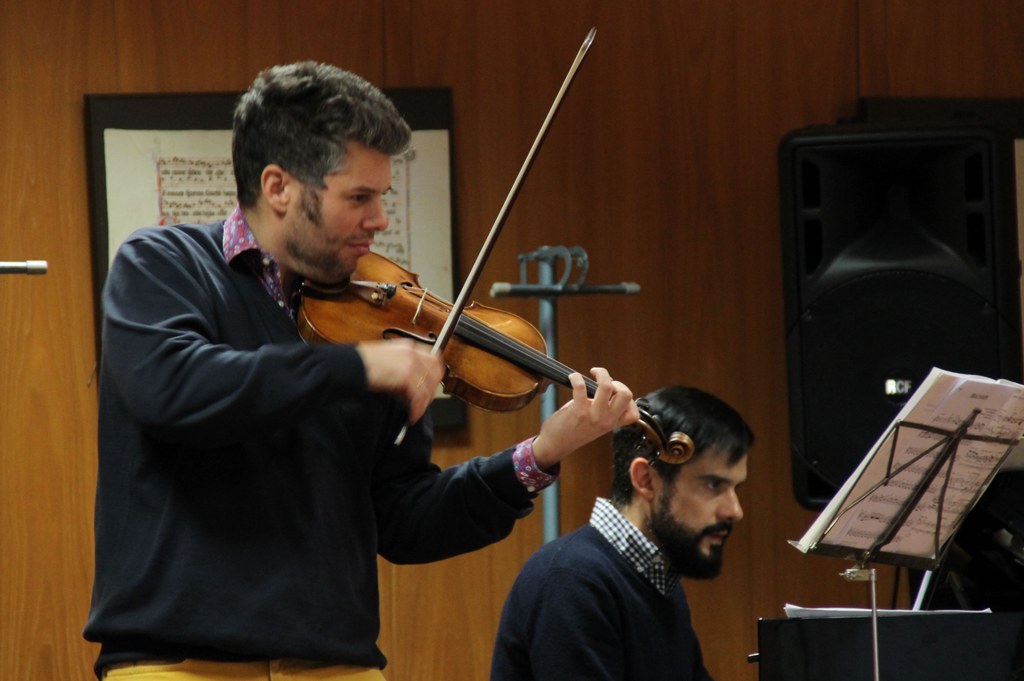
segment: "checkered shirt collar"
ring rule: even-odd
[[[606,498],[597,498],[589,522],[627,561],[635,569],[663,595],[667,596],[678,583],[680,579],[680,575],[668,567],[658,547],[651,541]]]

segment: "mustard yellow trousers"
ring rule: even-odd
[[[385,681],[381,670],[341,665],[329,666],[318,666],[304,661],[277,660],[254,662],[218,662],[194,660],[188,660],[178,663],[138,663],[116,664],[104,670],[103,681],[129,681]]]

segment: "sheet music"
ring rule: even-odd
[[[841,548],[854,557],[872,549],[898,556],[914,557],[934,561],[995,474],[1011,448],[1006,442],[961,439],[891,541],[880,545],[888,529],[922,483],[930,467],[940,461],[949,436],[911,427],[919,424],[952,433],[977,409],[978,413],[966,435],[1019,441],[1024,432],[1024,385],[934,369],[801,540],[793,544],[801,551],[823,551],[826,546]]]
[[[787,603],[784,607],[784,612],[787,618],[826,618],[849,617],[871,617],[872,609],[862,608],[834,607],[822,608],[814,608],[799,606]],[[879,617],[908,616],[920,616],[950,614],[992,614],[990,607],[982,610],[933,610],[929,611],[898,609],[880,609],[876,611]]]
[[[160,226],[181,223],[207,223],[222,219],[230,214],[236,203],[236,186],[230,157],[210,158],[171,155],[156,158],[158,215]]]

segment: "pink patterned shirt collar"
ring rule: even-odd
[[[273,255],[261,248],[245,218],[240,206],[236,205],[233,211],[224,223],[222,247],[225,258],[228,263],[234,264],[236,260],[241,263],[258,278],[266,291],[271,295],[281,308],[294,318],[297,307],[298,292],[289,297],[285,295],[279,264]]]

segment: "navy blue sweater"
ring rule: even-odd
[[[515,582],[503,609],[492,661],[491,681],[710,681],[692,625],[688,604],[681,584],[665,596],[639,574],[594,527],[586,525],[539,548],[527,562]]]
[[[532,509],[532,497],[514,476],[510,450],[441,471],[429,461],[432,435],[428,418],[411,428],[400,447],[392,444],[406,416],[393,399],[366,391],[364,368],[353,346],[310,346],[300,341],[294,324],[250,272],[227,265],[221,250],[222,224],[140,230],[126,241],[112,264],[102,299],[104,309],[100,393],[95,582],[85,638],[103,643],[97,667],[125,660],[182,657],[213,659],[296,658],[383,668],[386,659],[376,645],[379,630],[377,554],[399,564],[432,561],[482,547],[509,534],[514,522]]]

